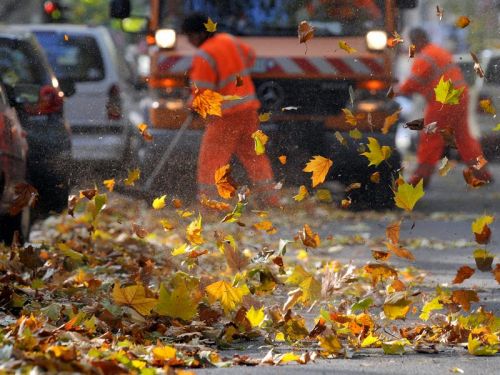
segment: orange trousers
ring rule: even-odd
[[[256,156],[253,138],[251,136],[259,127],[259,123],[257,111],[253,109],[213,118],[207,125],[202,139],[199,156],[197,177],[199,188],[199,195],[204,194],[210,197],[217,196],[214,177],[217,169],[229,163],[232,155],[236,156],[242,164],[256,190],[266,191],[273,185],[273,174],[270,161],[266,154]]]
[[[468,121],[468,96],[464,95],[461,100],[459,105],[442,105],[439,103],[433,103],[428,106],[425,115],[425,123],[429,124],[433,122],[437,122],[437,130],[432,133],[421,132],[417,152],[417,158],[419,167],[415,173],[422,178],[429,178],[432,173],[437,162],[442,158],[445,146],[445,140],[439,130],[447,130],[453,134],[457,148],[462,160],[469,165],[475,164],[478,157],[483,155],[481,146],[477,139],[473,137],[470,131]]]

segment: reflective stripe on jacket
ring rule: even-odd
[[[401,86],[399,91],[403,94],[407,94],[418,93],[424,96],[431,105],[435,100],[435,94],[434,89],[437,85],[442,75],[445,81],[451,78],[454,88],[467,87],[460,69],[458,65],[453,62],[451,54],[444,49],[434,44],[428,44],[415,58],[412,68],[411,75]]]
[[[226,33],[215,34],[215,35],[208,39],[202,44],[193,58],[190,76],[192,84],[196,86],[199,90],[209,89],[217,92],[223,95],[235,95],[243,97],[239,100],[224,101],[222,104],[223,114],[229,114],[249,109],[258,109],[260,105],[255,93],[255,89],[250,76],[251,68],[255,61],[255,54],[252,48],[231,35]],[[237,77],[241,78],[242,86],[237,86]]]

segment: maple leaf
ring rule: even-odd
[[[409,212],[412,211],[415,205],[425,194],[423,187],[423,179],[421,179],[416,186],[411,185],[404,181],[401,185],[398,186],[394,196],[395,204],[399,207]]]
[[[31,185],[26,183],[19,183],[15,185],[14,190],[15,195],[14,200],[9,208],[9,213],[11,216],[15,216],[19,214],[25,207],[31,207],[33,208],[38,200],[39,195],[37,189]]]
[[[404,41],[400,34],[396,31],[394,31],[391,38],[389,38],[387,43],[388,47],[393,48],[397,46],[399,44],[404,43]]]
[[[452,296],[451,298],[453,302],[462,306],[462,307],[465,311],[469,311],[470,310],[471,302],[479,302],[479,298],[476,291],[470,290],[456,290],[452,292]]]
[[[479,244],[485,244],[489,243],[491,235],[491,231],[489,227],[494,221],[494,217],[489,215],[484,215],[474,220],[471,225],[471,229],[476,239]]]
[[[231,169],[229,163],[215,170],[215,182],[218,192],[221,197],[225,199],[229,199],[233,197],[236,192],[236,188],[234,183],[230,175]]]
[[[152,203],[152,205],[153,209],[158,210],[164,208],[166,205],[166,201],[165,203],[166,197],[166,195],[163,195],[163,196],[155,198]]]
[[[264,321],[265,318],[264,307],[261,308],[257,310],[255,310],[253,306],[246,312],[245,316],[248,320],[250,323],[252,327],[260,327]]]
[[[138,284],[121,288],[119,283],[115,282],[112,294],[114,302],[119,305],[126,305],[131,307],[139,313],[144,316],[149,315],[152,308],[155,307],[158,301],[154,298],[146,297],[146,290],[142,284]]]
[[[217,27],[217,23],[214,23],[212,19],[209,17],[207,22],[205,23],[204,24],[206,31],[211,33],[215,32]]]
[[[455,25],[455,26],[459,28],[463,28],[467,27],[470,23],[470,19],[466,16],[461,16],[456,20]]]
[[[444,76],[441,76],[438,85],[434,88],[435,94],[435,100],[443,104],[455,105],[459,104],[460,99],[463,92],[466,86],[456,89],[455,89],[451,80],[444,81]]]
[[[368,273],[372,280],[372,285],[376,285],[380,281],[384,280],[391,277],[396,279],[398,274],[395,269],[387,265],[375,263],[371,263],[364,266],[365,273]]]
[[[161,284],[159,292],[158,303],[154,310],[159,314],[173,318],[177,318],[189,321],[193,319],[197,312],[198,304],[202,296],[198,291],[199,281],[195,278],[179,271],[175,274],[170,283],[172,288],[167,289],[164,284]]]
[[[186,231],[186,237],[189,242],[193,245],[200,245],[204,243],[204,240],[201,233],[202,231],[202,218],[200,214],[197,219],[194,220],[187,226]]]
[[[260,130],[258,130],[253,133],[252,133],[251,137],[254,139],[255,147],[255,151],[256,155],[261,155],[265,153],[265,145],[269,139],[267,135],[263,132]]]
[[[410,309],[412,301],[406,298],[406,293],[402,292],[395,292],[387,297],[385,302],[383,306],[383,310],[386,317],[391,320],[405,319],[406,316]]]
[[[372,256],[375,260],[384,261],[388,260],[390,258],[391,254],[391,253],[383,251],[377,250],[371,250],[372,254]]]
[[[383,135],[384,134],[387,134],[392,126],[398,121],[401,110],[399,109],[390,115],[385,118],[384,123],[382,130]]]
[[[491,99],[490,98],[486,98],[479,101],[479,105],[482,110],[487,113],[491,114],[495,116],[496,114],[496,110]]]
[[[327,174],[333,163],[330,159],[320,156],[314,156],[306,165],[306,167],[302,170],[305,172],[311,172],[312,186],[313,188],[318,185],[324,182]]]
[[[298,27],[298,33],[299,43],[305,43],[313,38],[315,29],[305,21],[301,21]]]
[[[320,238],[318,234],[313,232],[308,224],[304,224],[303,230],[299,232],[299,236],[304,246],[309,247],[315,248],[319,246],[320,244]]]
[[[431,312],[435,310],[439,310],[443,308],[444,307],[440,302],[440,301],[439,297],[435,297],[435,298],[425,303],[419,316],[419,318],[425,321],[429,320],[430,314]]]
[[[476,177],[475,175],[475,171],[476,169],[472,166],[463,169],[463,176],[466,183],[473,188],[477,188],[489,183],[491,181],[487,180],[484,180]]]
[[[157,346],[152,349],[153,358],[156,360],[165,361],[167,361],[171,359],[176,358],[176,352],[177,352],[175,348],[170,346]]]
[[[299,192],[293,197],[294,200],[299,202],[305,199],[309,194],[306,187],[303,185],[302,184],[299,188]]]
[[[202,91],[196,90],[192,104],[192,108],[202,117],[205,118],[209,115],[222,116],[222,108],[221,106],[224,99],[223,95],[211,90],[207,89]]]
[[[134,186],[135,182],[140,178],[140,170],[136,168],[128,172],[128,177],[124,180],[124,184],[127,186]]]
[[[411,261],[415,261],[415,258],[413,254],[407,249],[398,245],[398,244],[390,242],[385,242],[385,244],[388,250],[395,254],[396,256],[407,259]]]
[[[353,48],[345,41],[342,40],[338,42],[340,48],[349,54],[357,52],[357,50]]]
[[[328,354],[338,354],[343,350],[343,346],[338,338],[335,334],[332,333],[326,336],[323,335],[318,337],[318,341],[321,348]]]
[[[457,274],[452,282],[454,284],[461,284],[464,280],[468,279],[474,274],[475,270],[472,268],[468,266],[464,265],[457,270]]]
[[[148,141],[148,142],[153,140],[153,136],[149,133],[148,129],[148,125],[142,123],[137,125],[137,128],[139,131],[144,140]]]
[[[391,147],[387,146],[380,146],[378,140],[372,137],[368,137],[369,142],[367,146],[369,150],[360,154],[367,158],[370,162],[368,166],[374,165],[376,167],[385,160],[386,160],[390,157],[392,152]]]
[[[234,287],[226,281],[222,280],[208,285],[205,289],[207,293],[209,300],[212,304],[215,301],[219,301],[223,308],[226,313],[235,310],[237,306],[241,304],[244,295],[248,294],[248,288],[244,287]]]
[[[116,183],[114,178],[110,179],[108,179],[103,181],[103,185],[107,188],[109,192],[113,192],[115,184]]]
[[[342,109],[342,110],[345,116],[345,121],[351,125],[354,126],[358,125],[357,124],[357,119],[355,115],[349,109],[345,108]],[[340,141],[343,145],[343,142],[339,140],[339,143]]]
[[[494,356],[498,351],[499,346],[499,342],[498,337],[494,334],[488,334],[486,338],[482,340],[479,338],[475,338],[471,332],[468,337],[468,342],[467,347],[470,354],[478,356]]]
[[[266,112],[264,113],[260,113],[258,117],[258,118],[260,122],[266,122],[270,120],[271,116],[271,112]]]

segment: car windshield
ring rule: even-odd
[[[306,19],[315,28],[315,36],[354,36],[366,34],[367,30],[384,27],[385,0],[317,0],[301,1],[263,0],[207,1],[191,0],[184,3],[184,13],[198,11],[208,14],[219,23],[221,29],[240,35],[271,36],[297,36],[297,24]]]
[[[10,86],[15,86],[22,83],[42,84],[45,75],[40,68],[40,64],[27,44],[21,43],[17,43],[13,44],[9,39],[4,41],[0,39],[0,75],[3,82],[4,83]]]
[[[104,64],[97,43],[93,37],[84,35],[59,32],[45,31],[36,31],[35,34],[39,42],[45,50],[48,56],[49,61],[57,77],[63,79],[70,79],[77,82],[98,81],[104,79]]]

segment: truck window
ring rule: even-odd
[[[91,36],[76,34],[67,34],[49,31],[36,31],[35,34],[39,42],[45,50],[49,61],[57,77],[64,79],[71,79],[77,82],[99,81],[104,79],[104,65],[100,50],[95,39]]]
[[[185,2],[183,12],[187,14],[193,11],[197,11],[205,13],[218,22],[220,29],[236,34],[243,35],[270,36],[295,36],[297,32],[297,26],[300,21],[305,20],[315,27],[315,36],[351,36],[362,35],[373,28],[383,28],[385,4],[385,0],[317,0],[295,1],[274,0],[264,1],[259,0],[205,1],[190,0]]]

